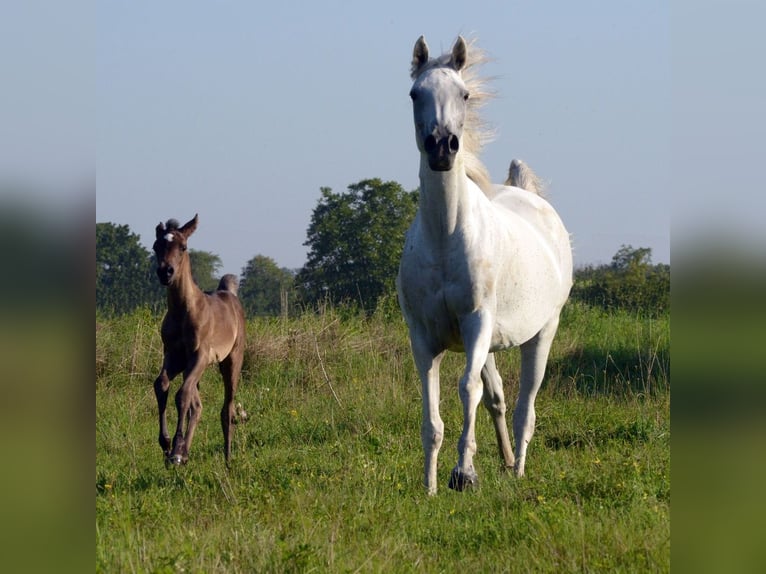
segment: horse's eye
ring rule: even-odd
[[[410,98],[414,101],[417,100],[417,93],[413,90],[411,90],[409,94]]]
[[[187,250],[187,246],[186,245],[182,245],[180,248],[182,252],[185,252]]]
[[[463,96],[464,101],[468,101],[469,97],[470,97],[470,93],[469,92],[465,92]]]

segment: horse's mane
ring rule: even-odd
[[[494,96],[493,92],[489,90],[487,84],[491,78],[483,77],[478,74],[479,68],[489,60],[485,52],[476,45],[476,38],[466,40],[466,63],[460,73],[470,95],[463,133],[463,147],[466,175],[478,185],[486,195],[491,196],[494,192],[489,172],[479,157],[481,150],[494,136],[494,132],[481,117],[480,110],[486,102]],[[411,76],[413,80],[424,71],[433,68],[449,66],[452,54],[448,52],[430,60],[421,67],[417,67],[417,61],[412,61]]]
[[[165,223],[166,230],[175,230],[180,229],[180,225],[179,221],[173,218],[167,220],[166,225]]]

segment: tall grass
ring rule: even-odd
[[[526,479],[515,479],[502,471],[489,416],[480,406],[477,426],[479,489],[459,494],[445,488],[463,422],[456,384],[464,365],[463,355],[449,354],[442,365],[442,411],[446,435],[439,461],[440,492],[429,499],[422,486],[420,386],[402,321],[384,307],[370,319],[336,309],[289,319],[254,319],[248,322],[248,350],[238,398],[250,416],[235,429],[231,468],[224,466],[218,411],[223,398],[220,377],[212,366],[200,384],[204,410],[187,466],[165,470],[157,440],[156,405],[151,385],[162,360],[158,332],[159,318],[146,311],[96,323],[96,510],[96,571],[155,572],[459,571],[667,571],[669,567],[669,318],[647,320],[627,313],[603,313],[578,305],[567,306],[551,357],[546,383],[537,400],[537,431],[530,446]],[[497,355],[510,403],[518,390],[518,351]]]

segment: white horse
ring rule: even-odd
[[[474,467],[476,410],[481,398],[492,416],[500,452],[507,468],[513,467],[517,477],[524,474],[526,452],[535,424],[534,400],[542,382],[548,355],[572,282],[572,260],[569,236],[554,208],[537,193],[538,179],[525,164],[514,159],[506,185],[493,185],[477,155],[486,138],[477,111],[487,94],[474,70],[484,59],[481,52],[459,36],[451,52],[431,60],[423,36],[415,43],[411,73],[414,82],[410,94],[413,104],[416,140],[420,155],[420,189],[418,213],[407,234],[397,282],[400,305],[409,329],[413,356],[422,382],[423,417],[421,436],[425,455],[424,483],[430,495],[436,492],[437,457],[443,438],[444,425],[439,413],[439,366],[446,350],[466,352],[466,368],[458,386],[465,420],[458,446],[458,462],[451,474],[449,487],[460,491],[479,482]],[[516,455],[512,452],[505,417],[506,410],[502,380],[496,368],[493,352],[515,346],[521,346],[520,395],[513,416]]]

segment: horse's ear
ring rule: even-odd
[[[196,229],[198,222],[198,214],[195,214],[194,218],[182,226],[179,231],[183,233],[185,237],[189,237]]]
[[[467,58],[467,48],[466,43],[462,36],[458,36],[452,51],[451,60],[451,65],[456,71],[460,71],[465,66]]]
[[[163,222],[160,222],[156,227],[156,237],[157,239],[161,238],[164,234],[165,230],[165,226]]]
[[[429,56],[429,51],[423,35],[421,35],[416,42],[413,51],[413,55],[411,67],[411,76],[414,80],[419,74],[420,69],[428,62]]]

